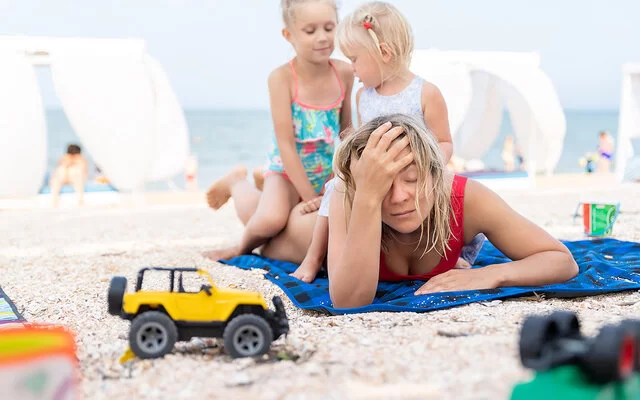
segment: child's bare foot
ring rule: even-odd
[[[231,189],[234,184],[247,178],[247,169],[243,166],[237,166],[231,170],[228,174],[218,180],[211,185],[206,194],[207,202],[212,209],[216,210],[223,206],[231,198]]]
[[[242,255],[242,253],[238,246],[231,247],[222,249],[213,250],[202,253],[203,256],[210,259],[214,261],[222,260],[226,260]]]
[[[305,259],[297,269],[289,275],[307,283],[310,283],[314,281],[319,270],[321,266],[313,263],[309,262]]]
[[[263,190],[264,182],[264,172],[262,168],[261,167],[257,167],[253,169],[253,177],[256,188],[261,191]]]
[[[470,269],[471,267],[471,265],[465,259],[461,258],[459,258],[455,266],[456,269]]]

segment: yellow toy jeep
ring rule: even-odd
[[[277,295],[273,299],[275,311],[269,309],[261,293],[217,288],[206,271],[194,268],[171,268],[145,267],[138,272],[135,292],[126,293],[127,281],[125,277],[117,276],[112,278],[108,292],[108,309],[109,313],[131,321],[129,336],[129,343],[131,351],[140,358],[159,358],[172,351],[176,341],[187,341],[194,337],[223,337],[225,351],[234,358],[259,356],[268,352],[272,341],[289,332],[288,319],[281,299]],[[148,271],[166,271],[169,275],[169,291],[150,291],[142,290],[144,275]],[[188,292],[183,289],[183,273],[197,273],[208,281],[196,292]]]

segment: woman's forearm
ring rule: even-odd
[[[343,252],[336,266],[329,266],[330,296],[335,307],[342,308],[356,307],[370,304],[374,299],[379,278],[380,247],[382,230],[381,213],[381,202],[365,195],[360,195],[356,192],[349,221],[347,227],[347,234]]]
[[[557,283],[564,282],[576,276],[578,272],[578,267],[574,259],[570,253],[561,251],[547,251],[532,255],[524,259],[508,263],[492,265],[485,268],[496,274],[497,282],[497,287],[518,286],[539,286]]]

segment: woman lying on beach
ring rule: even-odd
[[[439,152],[437,143],[425,129],[406,116],[394,115],[375,119],[348,136],[339,147],[335,157],[335,171],[340,180],[332,195],[329,214],[328,270],[330,293],[334,306],[339,308],[363,306],[373,301],[379,281],[428,280],[415,294],[449,291],[494,288],[504,286],[536,286],[566,281],[577,275],[578,267],[569,250],[560,242],[513,210],[496,194],[479,183],[447,171]],[[453,268],[463,246],[479,233],[483,233],[501,252],[514,261],[480,268],[462,270]]]
[[[332,195],[329,213],[328,267],[330,294],[334,307],[347,308],[367,305],[373,301],[379,281],[424,280],[425,284],[417,290],[415,294],[515,286],[535,286],[563,282],[577,276],[578,267],[570,252],[562,243],[512,209],[496,194],[476,181],[451,173],[446,169],[434,138],[409,116],[394,115],[374,119],[349,135],[336,151],[335,170],[339,180]],[[286,229],[263,248],[262,254],[267,257],[299,263],[303,259],[312,235],[315,214],[302,215],[299,210],[293,209]],[[479,233],[483,233],[501,252],[514,261],[472,269],[453,269],[463,246]]]

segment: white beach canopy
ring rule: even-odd
[[[618,182],[635,181],[640,179],[640,64],[634,64],[628,63],[623,66],[623,73],[619,117],[619,122],[617,138],[617,145],[615,155],[615,171]]]
[[[138,190],[147,182],[169,179],[183,170],[189,153],[188,129],[182,108],[161,65],[147,53],[145,41],[135,39],[96,39],[28,37],[0,37],[0,135],[2,142],[0,149],[0,197],[13,197],[38,194],[46,172],[47,149],[46,126],[43,107],[34,70],[34,66],[50,66],[54,87],[72,127],[86,150],[117,190]]]
[[[504,109],[508,109],[513,128],[513,134],[525,158],[530,175],[540,172],[551,173],[557,164],[561,155],[566,131],[566,119],[556,91],[550,79],[540,68],[540,58],[537,53],[473,52],[429,50],[415,50],[411,67],[413,72],[434,83],[442,92],[448,107],[451,131],[454,141],[454,154],[467,159],[480,158],[490,149],[499,133]]]

